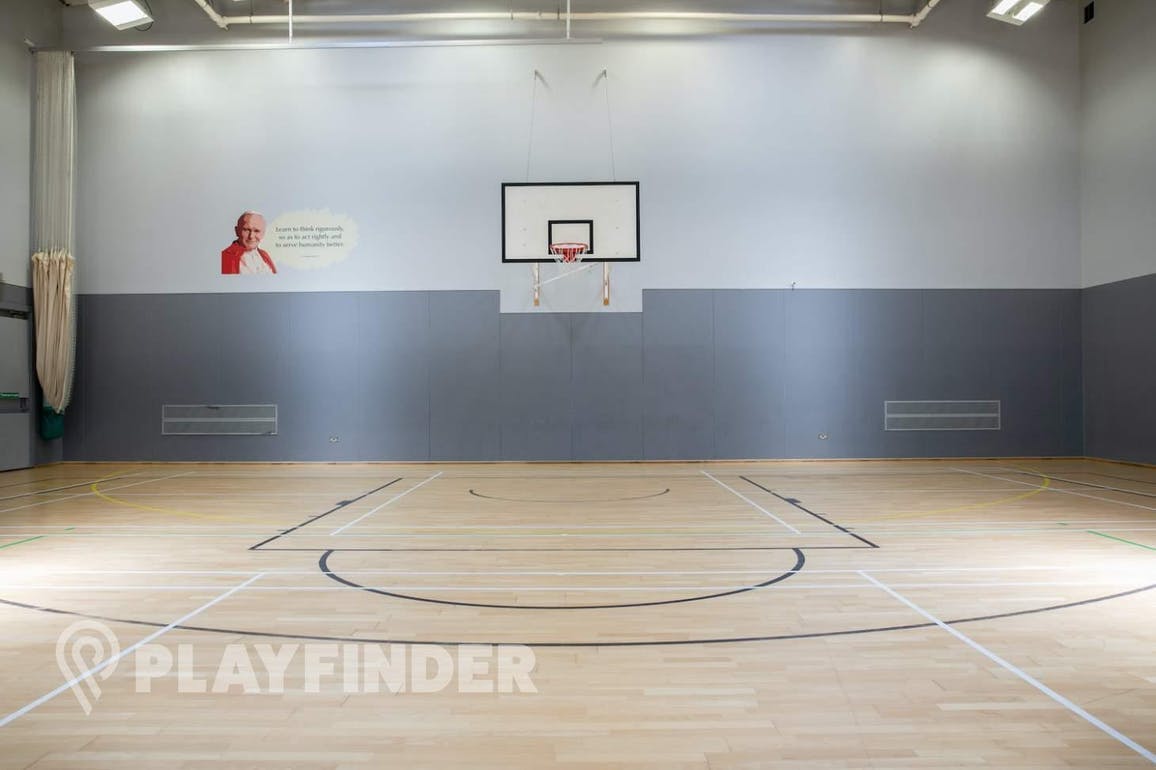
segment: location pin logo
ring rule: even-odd
[[[100,683],[114,673],[120,652],[119,641],[109,627],[98,621],[85,619],[72,624],[59,636],[56,647],[56,657],[59,668],[86,715],[91,714],[94,702],[101,697]]]

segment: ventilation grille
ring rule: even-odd
[[[888,431],[913,431],[926,430],[946,431],[1001,430],[1001,401],[884,401],[884,428]]]
[[[162,410],[162,435],[275,435],[277,431],[277,405],[163,405]]]

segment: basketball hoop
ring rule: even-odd
[[[568,265],[582,262],[589,249],[589,244],[578,242],[559,242],[549,244],[549,251],[558,265]],[[596,263],[568,270],[563,270],[557,275],[544,281],[540,277],[539,263],[533,263],[533,306],[540,306],[540,291],[542,286],[558,280],[576,275],[596,266]],[[603,272],[602,305],[609,305],[609,264],[603,261]]]
[[[581,262],[583,257],[589,249],[589,245],[585,243],[573,242],[551,243],[549,247],[550,252],[558,263],[572,263]]]

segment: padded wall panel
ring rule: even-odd
[[[459,292],[435,292],[430,294],[430,457],[434,460],[500,460],[500,419],[501,397],[500,385],[498,292],[463,291]]]
[[[828,290],[791,291],[785,298],[787,339],[785,351],[788,376],[784,396],[784,408],[787,415],[787,443],[795,457],[831,457],[848,456],[842,445],[846,438],[841,432],[852,418],[853,412],[848,397],[855,387],[849,376],[852,320],[847,302],[847,292]],[[819,434],[826,434],[829,439],[821,439]]]
[[[1083,317],[1086,453],[1092,456],[1136,462],[1156,464],[1156,273],[1146,276],[1090,288],[1083,291]]]
[[[211,397],[213,403],[224,401],[233,404],[276,404],[281,418],[291,402],[292,384],[295,370],[291,357],[291,349],[295,344],[290,317],[296,308],[286,295],[270,294],[219,295],[213,317],[202,319],[205,330],[214,329],[217,359],[214,365],[217,386]],[[296,429],[286,433],[281,425],[277,436],[239,436],[215,440],[218,460],[257,461],[281,455],[283,449],[297,434]],[[166,438],[165,442],[186,442],[194,437]]]
[[[279,450],[286,460],[357,460],[357,437],[363,426],[356,399],[356,384],[360,365],[358,340],[357,311],[358,295],[350,293],[286,294],[289,307],[287,361],[289,379],[284,401],[278,404],[279,432]]]
[[[1080,296],[1076,291],[648,290],[644,314],[499,314],[497,292],[364,292],[352,294],[90,295],[81,298],[76,398],[68,414],[67,459],[338,460],[658,459],[1061,455],[1081,453]],[[1140,330],[1151,328],[1151,288],[1090,289],[1085,331],[1089,341],[1089,423],[1130,458],[1143,457],[1150,440],[1151,342]],[[163,403],[277,403],[280,435],[237,437],[160,436],[159,413]],[[987,432],[884,432],[882,401],[996,398],[1003,402],[1004,430]]]
[[[1,413],[0,418],[0,471],[30,467],[33,463],[31,452],[31,437],[34,426],[32,413]]]
[[[531,315],[523,314],[502,314],[500,323],[501,458],[509,460],[567,460],[571,458],[571,405],[572,393],[570,335],[570,316],[566,314]]]
[[[879,290],[846,292],[849,327],[849,346],[846,379],[850,384],[845,393],[847,408],[842,426],[829,440],[836,442],[845,457],[925,457],[929,434],[910,432],[887,432],[883,430],[883,402],[887,400],[914,400],[929,398],[924,369],[921,333],[924,293],[917,290]]]
[[[163,375],[152,362],[164,354],[159,350],[171,333],[161,324],[170,319],[164,312],[164,305],[173,298],[167,295],[90,295],[82,298],[84,327],[77,332],[82,352],[76,372],[77,382],[84,390],[84,402],[72,404],[70,419],[83,407],[84,454],[79,456],[66,440],[66,458],[73,459],[116,460],[143,460],[166,459],[160,439],[160,406],[166,399],[160,383]],[[213,442],[202,447],[205,460],[215,459]]]
[[[1072,404],[1066,393],[1079,386],[1079,381],[1072,382],[1073,346],[1068,338],[1078,336],[1079,293],[1076,289],[1030,292],[1002,292],[993,297],[984,309],[983,324],[992,362],[991,369],[1005,418],[1002,422],[1002,446],[1010,448],[1012,454],[1035,456],[1055,454],[1057,446],[1065,453],[1080,453],[1080,440],[1071,430],[1078,423],[1078,416],[1071,413]]]
[[[357,298],[357,321],[355,401],[360,426],[354,438],[357,457],[365,459],[426,460],[430,453],[430,343],[429,292],[384,292],[359,294]]]
[[[714,437],[714,358],[713,294],[710,290],[644,291],[643,337],[644,343],[644,458],[649,459],[691,459],[715,456]]]
[[[995,327],[986,319],[996,310],[1004,291],[937,290],[924,292],[922,353],[928,400],[999,400],[1001,391],[993,354]],[[996,456],[1014,454],[1001,431],[962,431],[958,432],[938,432],[928,440],[928,453],[933,456]],[[1005,415],[1005,419],[1014,419],[1013,415]]]
[[[786,352],[785,292],[781,290],[719,290],[714,292],[713,313],[715,336],[714,377],[715,449],[718,458],[771,458],[787,456],[787,419],[784,396],[789,373]]]
[[[643,369],[642,314],[591,314],[571,315],[572,395],[572,458],[576,460],[633,460],[643,457]]]

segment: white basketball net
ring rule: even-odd
[[[550,251],[557,263],[565,264],[581,262],[589,248],[588,244],[575,242],[550,243]]]

